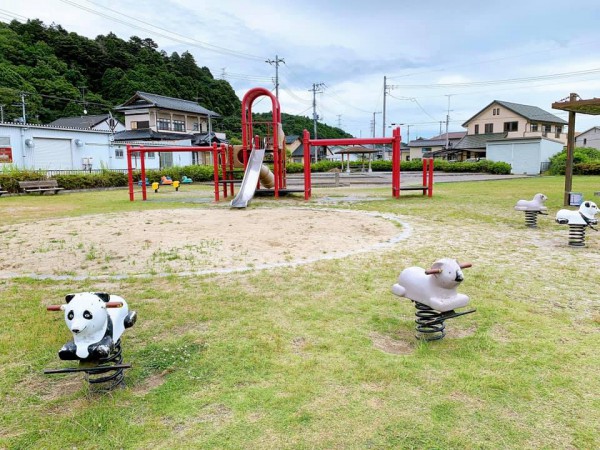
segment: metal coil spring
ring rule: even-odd
[[[585,233],[586,225],[574,224],[573,225],[569,224],[569,246],[580,247],[585,247]]]
[[[533,228],[537,228],[537,220],[538,212],[536,211],[525,211],[525,222],[527,227]]]
[[[440,312],[433,309],[428,306],[418,302],[415,302],[416,311],[415,312],[416,319],[415,320],[417,333],[416,338],[421,340],[430,341],[442,339],[445,335],[445,328],[444,321],[432,324],[430,322],[440,318],[441,314]]]
[[[114,349],[109,356],[105,358],[101,358],[98,362],[100,366],[105,365],[108,367],[104,370],[97,368],[86,372],[86,379],[90,384],[103,391],[109,391],[114,389],[123,383],[124,375],[124,371],[122,368],[116,369],[111,369],[110,365],[117,365],[122,363],[123,359],[122,355],[121,340],[119,339],[115,344]],[[111,373],[108,375],[102,375],[107,373]]]

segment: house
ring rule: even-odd
[[[567,122],[560,118],[535,106],[526,105],[504,101],[494,100],[489,104],[461,125],[467,129],[467,135],[506,133],[506,138],[534,137],[542,137],[558,141],[566,145],[567,139],[566,128]]]
[[[526,105],[498,100],[494,100],[468,120],[463,125],[467,130],[467,134],[455,145],[453,149],[458,160],[473,158],[485,158],[495,161],[502,161],[511,164],[513,174],[539,174],[543,169],[553,154],[561,151],[567,140],[566,128],[567,122],[562,119],[535,106]]]
[[[459,142],[455,143],[453,160],[462,161],[467,159],[484,158],[486,157],[487,142],[507,138],[507,133],[502,132],[500,133],[495,133],[473,134],[474,135],[466,134]]]
[[[291,155],[292,154],[300,147],[304,144],[303,143],[301,137],[297,135],[291,135],[287,136],[286,134],[285,138],[285,142],[286,152]]]
[[[212,154],[203,152],[192,152],[160,153],[159,148],[163,146],[181,146],[204,145],[212,143],[216,139],[219,143],[226,138],[223,134],[211,132],[211,119],[220,116],[194,102],[141,92],[137,93],[117,109],[125,114],[125,127],[109,115],[76,117],[60,119],[49,125],[19,124],[0,123],[0,164],[11,164],[19,168],[54,171],[77,170],[95,170],[102,169],[127,170],[126,144],[158,147],[156,152],[147,154],[145,164],[147,169],[157,169],[175,165],[212,164]],[[139,168],[139,161],[134,153],[133,168]]]
[[[595,148],[600,150],[600,127],[593,127],[578,135],[575,139],[575,147],[586,147]]]
[[[214,142],[226,142],[225,135],[221,133],[213,133],[212,128],[212,119],[220,117],[217,113],[207,109],[195,102],[139,91],[129,99],[121,105],[117,106],[115,110],[123,112],[125,116],[125,126],[126,130],[115,134],[114,138],[116,142],[136,143],[159,142],[167,145],[190,146],[194,145],[201,146],[210,145]],[[161,167],[170,167],[174,165],[205,164],[211,164],[212,155],[206,152],[159,153]],[[149,159],[155,155],[151,153],[147,155]]]
[[[211,120],[221,116],[217,113],[207,109],[195,102],[138,91],[129,99],[121,105],[117,106],[115,110],[123,112],[125,116],[125,126],[127,130],[153,130],[158,136],[162,133],[181,135],[199,133],[204,133],[212,131]]]
[[[424,157],[429,157],[449,159],[456,159],[448,156],[453,155],[452,149],[466,134],[466,132],[449,132],[446,137],[446,133],[441,134],[428,139],[419,138],[408,143],[409,151],[409,160],[420,159]],[[448,148],[446,148],[446,144],[448,144]]]
[[[311,162],[314,162],[315,156],[315,152],[317,152],[318,161],[328,159],[333,156],[333,154],[330,148],[326,146],[310,146],[310,152]],[[305,146],[301,145],[292,152],[291,161],[295,163],[304,163],[304,147]]]
[[[125,131],[125,125],[115,118],[110,114],[103,114],[101,115],[87,115],[76,117],[70,117],[60,118],[50,123],[49,125],[55,127],[97,130],[115,132]]]

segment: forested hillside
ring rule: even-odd
[[[0,23],[0,103],[3,107],[5,122],[22,117],[21,94],[25,93],[27,121],[31,123],[48,123],[61,117],[82,115],[85,108],[90,115],[104,113],[131,97],[137,90],[189,100],[198,101],[201,105],[222,115],[223,119],[215,124],[217,130],[226,131],[230,137],[240,137],[240,101],[230,84],[226,80],[215,79],[207,67],[200,67],[189,52],[165,54],[152,39],[132,36],[127,42],[111,33],[90,39],[68,31],[56,24],[46,25],[38,20],[29,20],[26,24],[14,21],[9,24]],[[307,118],[286,115],[284,126],[285,134],[300,134],[303,128],[312,129],[312,122]],[[319,135],[323,137],[340,137],[346,134],[340,130],[319,123]]]

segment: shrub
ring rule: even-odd
[[[574,149],[573,155],[574,173],[575,171],[575,165],[594,162],[600,162],[600,150],[592,148],[578,147]],[[566,148],[563,151],[552,156],[550,159],[549,173],[553,175],[564,175],[566,168],[566,158],[567,160]]]
[[[574,164],[573,169],[573,173],[577,175],[600,175],[600,160],[595,161],[584,163]]]

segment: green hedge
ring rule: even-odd
[[[105,170],[99,173],[94,173],[57,175],[52,178],[57,180],[59,186],[69,190],[115,187],[122,187],[127,186],[128,182],[127,174]],[[161,176],[168,176],[175,180],[181,180],[184,175],[193,179],[194,182],[205,182],[213,180],[213,167],[204,165],[194,165],[181,167],[172,167],[159,170],[147,170],[146,175],[150,183],[160,181]],[[434,160],[434,169],[438,171],[455,172],[484,172],[498,174],[510,174],[510,164],[487,161],[452,163],[442,160]],[[0,173],[0,184],[4,190],[14,193],[19,192],[18,182],[26,180],[45,180],[45,172],[12,169]],[[341,169],[341,163],[333,161],[321,161],[311,164],[311,172],[325,172],[335,169]],[[401,171],[422,171],[422,160],[401,162]],[[372,171],[391,171],[391,161],[376,160],[371,163]],[[583,165],[577,169],[582,174],[596,174],[600,172],[600,163]],[[303,163],[290,163],[286,165],[288,173],[302,173],[304,169]],[[359,161],[352,161],[350,164],[351,168],[360,169],[364,164]],[[234,177],[240,180],[243,176],[243,170],[237,168],[234,172]],[[140,181],[140,171],[133,171],[134,182]]]
[[[600,175],[600,160],[596,161],[584,163],[574,164],[573,169],[573,173],[577,175]]]
[[[496,174],[510,174],[511,170],[510,164],[502,162],[494,162],[486,160],[482,160],[477,162],[449,162],[444,160],[434,159],[434,170],[448,172],[480,172]],[[335,168],[341,168],[341,162],[325,161],[311,164],[311,172],[325,172]],[[422,171],[422,160],[413,160],[411,161],[401,161],[401,171]],[[381,171],[390,172],[392,169],[392,161],[376,160],[371,163],[372,170],[376,172]],[[304,169],[303,165],[299,163],[289,163],[287,166],[288,173],[301,173]],[[351,169],[360,169],[364,164],[359,161],[351,161],[350,165]],[[344,171],[347,166],[344,162]],[[368,163],[364,163],[366,168]]]
[[[594,171],[594,164],[600,163],[600,151],[594,148],[580,147],[574,148],[573,157],[573,173],[595,175],[599,173]],[[553,175],[564,175],[566,168],[566,149],[554,155],[550,159],[549,173]],[[576,171],[581,170],[581,173]]]

